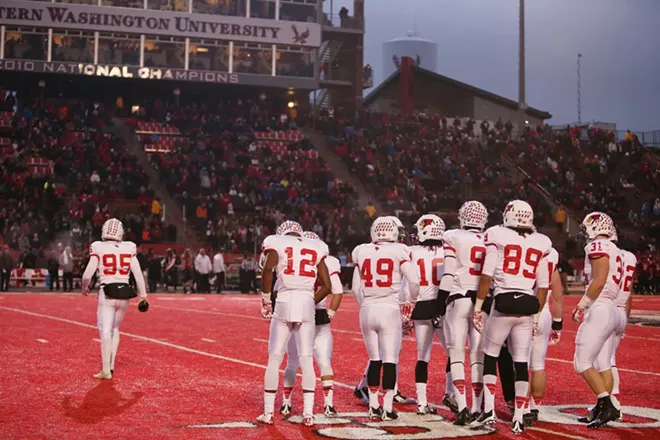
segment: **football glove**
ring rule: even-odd
[[[549,340],[549,344],[552,345],[553,345],[557,344],[560,340],[561,335],[561,331],[553,330],[552,330],[550,334]]]
[[[443,324],[443,317],[440,315],[436,315],[432,320],[432,324],[435,329],[441,329]]]
[[[144,299],[140,301],[138,305],[138,310],[143,313],[148,311],[149,309],[149,304],[147,300],[145,299]]]
[[[477,312],[473,312],[472,319],[472,323],[475,329],[480,333],[482,332],[483,326],[483,314],[482,310]]]
[[[579,323],[582,319],[584,312],[585,309],[579,306],[575,308],[572,314],[572,320],[577,323]]]
[[[261,315],[263,319],[269,320],[272,318],[273,306],[272,308],[271,293],[261,293]]]

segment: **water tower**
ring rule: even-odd
[[[393,39],[383,43],[383,69],[379,81],[384,80],[397,70],[401,59],[404,56],[412,58],[417,65],[427,70],[437,72],[437,57],[438,51],[436,43],[416,36],[413,31],[409,31],[407,37]]]

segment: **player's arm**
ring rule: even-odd
[[[403,260],[401,263],[401,270],[405,277],[408,283],[409,298],[413,303],[417,301],[418,296],[420,287],[420,281],[416,266],[412,264],[410,260]]]
[[[272,286],[273,278],[273,269],[277,266],[279,258],[277,252],[273,250],[270,250],[265,253],[265,260],[263,268],[262,279],[262,295],[268,295],[268,299],[270,300],[270,295]]]
[[[322,260],[317,267],[317,277],[319,284],[319,286],[314,296],[315,302],[317,304],[326,298],[331,291],[331,282],[329,272],[324,260]]]
[[[444,272],[440,282],[439,290],[445,292],[449,292],[453,283],[457,264],[456,251],[452,241],[448,236],[443,247],[444,251]]]
[[[609,276],[609,256],[601,254],[590,258],[589,264],[591,264],[592,272],[592,281],[589,285],[586,292],[580,300],[572,314],[572,321],[579,322],[584,311],[592,302],[598,298],[607,281],[607,277]]]
[[[407,277],[403,277],[401,290],[400,301],[402,303],[410,302],[411,301],[410,290],[408,281]]]
[[[488,241],[488,238],[486,238],[486,253],[480,278],[474,312],[481,312],[484,300],[485,300],[492,284],[492,279],[497,262],[498,254],[498,248],[496,244]],[[487,233],[486,237],[489,237]]]
[[[564,294],[561,279],[561,277],[559,272],[556,268],[553,274],[551,282],[552,306],[552,316],[554,322],[562,322],[563,311],[564,303]]]
[[[627,317],[628,317],[629,319],[632,308],[632,293],[628,298],[626,304],[625,309]]]
[[[363,299],[363,293],[361,288],[360,267],[355,263],[354,267],[351,286],[351,289],[359,306],[361,306]]]
[[[99,261],[99,256],[94,251],[93,246],[90,253],[90,258],[86,268],[82,276],[82,280],[81,284],[82,290],[82,295],[87,296],[89,292],[89,285],[93,277],[97,270]]]
[[[341,282],[340,276],[338,272],[334,272],[330,274],[331,288],[331,292],[332,296],[328,312],[331,319],[337,311],[341,303],[343,295],[343,286]]]
[[[147,298],[146,286],[143,273],[138,259],[134,256],[131,261],[130,269],[135,279],[139,297],[143,299]]]
[[[541,260],[536,269],[536,281],[538,288],[537,293],[537,297],[539,304],[539,309],[535,317],[535,322],[538,322],[543,305],[545,305],[547,300],[548,289],[551,281],[552,275],[549,270],[551,266],[548,259],[549,254],[546,254]]]

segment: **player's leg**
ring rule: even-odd
[[[269,346],[269,354],[267,367],[264,376],[264,413],[256,419],[262,423],[273,424],[274,405],[279,379],[279,369],[283,359],[286,347],[293,330],[293,325],[276,316],[273,316],[270,323]]]
[[[467,406],[465,384],[465,344],[467,339],[469,327],[468,319],[471,319],[471,314],[472,304],[468,297],[454,301],[448,306],[443,325],[444,336],[446,341],[450,366],[451,377],[453,381],[454,397],[457,404],[458,416],[455,423],[459,425],[465,425],[469,414],[467,410]]]
[[[123,321],[129,305],[129,300],[116,300],[113,330],[112,337],[112,342],[111,365],[110,363],[111,373],[114,375],[116,357],[120,340],[120,334],[119,329]]]
[[[501,348],[509,336],[511,329],[515,323],[515,317],[504,315],[493,309],[482,330],[484,337],[484,368],[483,372],[484,394],[484,410],[479,417],[470,424],[470,428],[478,428],[495,423],[495,390],[497,379],[497,358],[500,354]]]
[[[616,352],[622,337],[623,337],[623,332],[615,335],[615,340],[610,364],[612,365],[613,388],[611,394],[611,399],[614,405],[620,413],[619,418],[621,420],[621,405],[618,399],[618,396],[620,392],[620,379],[617,366],[616,368]]]
[[[524,429],[523,424],[523,418],[529,390],[529,374],[528,361],[530,356],[532,341],[533,325],[534,327],[533,317],[529,316],[524,316],[515,318],[515,323],[511,330],[510,339],[509,337],[510,344],[509,348],[514,363],[515,377],[515,405],[512,429],[514,433],[520,433]]]
[[[380,387],[380,382],[382,363],[381,352],[380,354],[378,332],[380,328],[379,322],[377,318],[381,309],[374,307],[369,307],[360,309],[360,324],[366,348],[369,355],[370,362],[366,373],[368,390],[369,406],[369,417],[382,417],[382,408],[379,402],[378,391]]]
[[[613,304],[595,302],[591,306],[578,330],[576,337],[576,346],[574,358],[574,367],[576,372],[580,374],[598,399],[598,403],[594,407],[588,416],[578,420],[588,423],[594,423],[593,427],[598,427],[605,423],[601,421],[608,418],[612,420],[616,417],[616,412],[602,377],[594,367],[596,359],[603,348],[614,329],[615,319],[612,312],[615,312]],[[604,412],[602,419],[598,417]],[[605,361],[609,364],[610,358]]]
[[[532,372],[530,391],[530,408],[533,420],[537,419],[539,410],[545,394],[546,386],[546,380],[545,363],[549,340],[552,322],[552,317],[549,309],[544,309],[541,314],[537,332],[532,343],[532,347],[530,357],[530,368]]]
[[[383,309],[379,317],[381,330],[378,333],[378,342],[382,352],[382,364],[383,368],[382,387],[385,393],[383,400],[383,420],[392,420],[398,418],[398,414],[393,409],[394,392],[396,381],[396,368],[398,363],[402,340],[401,324],[401,316],[398,309]]]
[[[430,361],[434,330],[431,320],[414,320],[415,334],[415,340],[417,348],[417,360],[415,370],[415,379],[417,395],[417,414],[423,415],[438,412],[428,406],[426,388],[428,380],[428,366]]]
[[[302,375],[303,405],[303,424],[310,426],[314,423],[313,416],[313,408],[316,379],[313,362],[314,350],[314,341],[316,334],[316,327],[314,321],[305,321],[301,323],[296,323],[293,332],[293,336],[295,339],[298,350],[298,357]]]
[[[111,363],[113,346],[112,339],[115,314],[115,300],[109,299],[101,292],[98,297],[97,321],[100,337],[102,368],[101,372],[93,377],[100,379],[112,379],[111,368]]]
[[[448,399],[454,400],[453,396],[455,395],[453,384],[450,367],[449,358],[449,354],[443,329],[444,325],[445,315],[440,320],[441,327],[435,329],[434,333],[437,335],[440,344],[444,351],[447,358],[445,373],[445,391],[443,399],[447,398]]]
[[[287,364],[283,376],[283,399],[279,414],[286,415],[290,415],[292,408],[292,391],[295,384],[296,376],[299,365],[298,358],[298,353],[295,340],[292,336],[287,343]]]
[[[334,407],[333,395],[334,387],[334,375],[331,362],[333,350],[333,339],[331,331],[330,324],[316,325],[316,335],[314,349],[316,361],[320,372],[321,380],[324,396],[324,414],[330,417],[337,416],[337,412]]]
[[[354,390],[353,394],[356,398],[361,400],[364,403],[368,403],[369,400],[368,393],[367,375],[369,370],[370,361],[368,361],[365,368],[364,373],[359,383]]]
[[[484,365],[484,336],[474,328],[471,319],[466,320],[469,326],[468,335],[469,356],[471,371],[472,402],[470,412],[472,418],[476,418],[480,414],[483,402],[483,391],[484,387],[483,383]],[[486,325],[489,315],[483,314],[484,325]],[[473,310],[471,306],[470,313]]]

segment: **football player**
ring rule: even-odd
[[[618,313],[615,301],[618,296],[625,273],[621,251],[611,239],[617,237],[614,222],[607,214],[600,212],[592,212],[586,216],[581,225],[581,232],[587,243],[585,247],[585,265],[586,291],[573,312],[573,320],[578,323],[584,314],[584,320],[578,329],[574,359],[575,371],[581,375],[598,399],[597,405],[593,407],[585,420],[590,428],[597,428],[619,417],[619,415],[611,400],[609,390],[613,389],[613,380],[610,362],[612,356],[613,344],[607,344],[608,339],[615,333]],[[606,350],[602,355],[603,363],[596,368],[595,362],[601,350]]]
[[[354,390],[354,396],[365,404],[369,404],[369,398],[367,382],[367,376],[369,369],[370,363],[368,360],[362,378],[358,385]],[[402,310],[406,311],[404,322],[407,325],[410,321],[410,313],[412,313],[412,308],[409,303],[409,292],[404,292],[403,287],[402,289],[400,299]],[[398,228],[398,243],[407,244],[408,238],[405,228],[401,221],[395,216],[386,216],[385,218],[392,220]],[[400,404],[407,404],[411,402],[411,399],[409,399],[400,392],[398,388],[398,382],[399,366],[397,363],[397,369],[396,374],[397,378],[394,390],[394,402]],[[411,328],[401,330],[405,333],[411,330]]]
[[[82,294],[86,297],[89,293],[89,287],[92,277],[98,272],[99,284],[98,297],[97,320],[101,343],[102,371],[93,376],[98,379],[112,379],[114,373],[116,356],[120,339],[119,328],[125,316],[129,304],[129,300],[139,295],[142,300],[139,305],[139,310],[145,313],[148,309],[146,286],[142,271],[136,256],[137,252],[136,245],[132,242],[122,241],[124,232],[123,225],[118,219],[113,218],[106,221],[102,226],[101,241],[92,242],[90,249],[90,258],[82,277]],[[132,272],[137,288],[137,293],[129,284],[129,277]]]
[[[313,411],[315,380],[313,362],[315,331],[315,304],[323,300],[330,291],[331,284],[327,267],[324,261],[328,252],[327,246],[321,240],[309,240],[302,237],[303,229],[296,221],[286,221],[278,227],[276,234],[265,238],[261,251],[266,255],[262,275],[262,317],[270,320],[269,358],[264,380],[264,413],[258,417],[257,421],[267,424],[273,424],[274,403],[279,381],[279,370],[289,339],[293,337],[297,347],[298,359],[302,371],[303,405],[303,425],[311,427],[314,423]],[[273,313],[271,295],[274,268],[276,270],[279,283],[276,299],[277,305]],[[314,288],[318,279],[319,286],[315,293]]]
[[[553,345],[559,342],[562,328],[563,300],[563,290],[560,275],[557,269],[559,257],[558,252],[553,248],[546,259],[548,275],[550,280],[549,292],[552,297],[552,312],[550,312],[549,297],[543,305],[534,339],[530,356],[530,368],[532,372],[529,407],[531,421],[538,421],[538,413],[545,393],[546,385],[545,360],[549,343]]]
[[[484,412],[469,425],[475,429],[495,423],[494,399],[497,361],[502,345],[509,339],[508,347],[513,360],[516,378],[515,387],[515,406],[512,427],[514,435],[524,431],[523,415],[529,389],[529,379],[528,366],[534,330],[539,319],[540,305],[545,303],[549,284],[546,258],[552,247],[550,239],[544,235],[534,231],[533,222],[534,212],[526,201],[514,200],[507,205],[503,214],[503,225],[488,229],[484,238],[486,253],[473,314],[473,326],[484,334]],[[484,329],[482,308],[492,283],[494,284],[494,305]],[[535,285],[539,287],[535,295]]]
[[[332,256],[328,256],[325,261],[330,276],[332,297],[330,307],[326,309],[326,301],[322,301],[316,304],[315,316],[316,332],[314,346],[314,356],[320,371],[322,386],[324,394],[324,414],[328,417],[336,417],[337,413],[333,403],[333,389],[334,381],[331,361],[333,350],[333,341],[330,324],[341,303],[343,288],[340,277],[341,267],[339,260]],[[284,394],[280,414],[287,415],[291,413],[292,405],[291,396],[299,364],[295,340],[290,338],[287,348],[287,365],[284,372],[283,383]],[[307,231],[302,234],[305,239],[320,241],[320,237],[314,232]],[[275,292],[279,290],[276,282]]]
[[[620,249],[624,273],[619,292],[614,302],[616,306],[616,319],[615,330],[601,350],[596,360],[597,371],[602,372],[611,366],[612,386],[609,388],[609,382],[606,382],[607,390],[610,394],[612,402],[618,412],[618,419],[621,419],[621,406],[616,396],[620,391],[620,381],[617,367],[616,366],[616,351],[625,331],[630,313],[632,304],[632,287],[635,280],[635,273],[637,262],[636,256],[627,250]],[[589,417],[579,418],[581,422],[586,423],[590,422]],[[611,352],[611,357],[609,361],[605,358],[608,352]],[[616,235],[611,240],[616,243],[619,239]],[[608,376],[607,372],[604,376]]]
[[[428,380],[428,365],[430,361],[432,345],[434,334],[437,334],[441,344],[446,351],[446,347],[440,321],[433,322],[435,317],[444,314],[439,308],[444,308],[446,297],[439,298],[438,290],[443,273],[444,257],[442,238],[445,228],[444,221],[436,215],[428,214],[420,217],[416,223],[418,245],[411,246],[412,262],[416,266],[420,282],[420,286],[418,298],[411,316],[414,324],[417,350],[417,361],[415,371],[415,377],[417,396],[417,414],[422,415],[438,413],[436,409],[428,405],[426,389]],[[406,281],[404,279],[404,293],[408,290]]]
[[[447,298],[447,309],[443,326],[444,334],[449,353],[451,374],[455,391],[458,414],[454,424],[464,425],[469,423],[478,416],[481,411],[483,396],[483,336],[472,324],[472,315],[481,273],[486,254],[483,233],[488,217],[488,212],[485,206],[477,201],[468,201],[463,204],[459,211],[459,219],[460,229],[447,231],[444,235],[445,271],[439,288]],[[472,393],[471,411],[467,407],[465,388],[465,349],[466,339],[469,343],[469,355],[471,371]],[[489,306],[484,311],[489,312]]]
[[[398,413],[392,408],[396,379],[396,368],[401,347],[402,335],[402,321],[400,307],[401,284],[403,275],[407,278],[411,299],[415,302],[419,292],[419,279],[411,260],[410,248],[398,242],[399,230],[394,220],[384,217],[378,217],[373,223],[371,229],[371,243],[360,245],[353,250],[352,259],[355,265],[352,289],[360,307],[360,323],[365,343],[370,359],[367,381],[369,391],[369,417],[393,420],[398,418]],[[381,366],[382,368],[382,386],[385,391],[382,408],[379,402],[378,391],[381,381]]]

